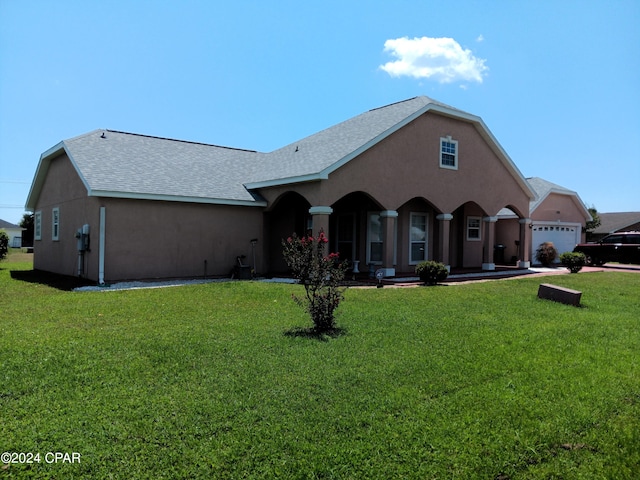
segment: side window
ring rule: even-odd
[[[613,235],[609,236],[604,239],[603,243],[610,244],[622,243],[622,236],[620,235]]]
[[[41,223],[42,218],[41,211],[36,211],[34,215],[34,240],[41,240],[42,238],[42,221]]]
[[[452,139],[450,135],[445,138],[440,138],[440,167],[449,169],[458,170],[458,141]]]
[[[467,217],[467,241],[477,241],[481,240],[481,217],[473,217],[469,216],[471,217]]]
[[[59,240],[59,236],[60,218],[59,207],[58,209],[57,207],[52,209],[52,239],[53,241],[57,241]]]

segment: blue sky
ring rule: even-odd
[[[263,1],[0,0],[0,219],[18,223],[40,155],[62,140],[102,128],[264,151],[270,151],[370,109],[423,94],[483,118],[486,124],[525,176],[538,176],[576,191],[588,207],[594,205],[600,212],[640,211],[640,2],[636,0],[570,1],[401,1]]]

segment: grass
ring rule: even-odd
[[[640,469],[640,275],[629,273],[593,273],[553,277],[552,283],[583,291],[583,307],[576,308],[537,299],[538,277],[462,285],[404,289],[348,289],[338,320],[343,334],[320,339],[298,334],[309,322],[290,297],[298,286],[242,282],[130,291],[74,293],[23,279],[31,264],[14,255],[0,264],[0,452],[80,452],[80,464],[0,464],[1,478],[146,478],[455,479],[632,479]]]

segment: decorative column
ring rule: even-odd
[[[313,236],[317,237],[322,229],[327,239],[329,236],[329,216],[332,214],[333,210],[331,207],[325,206],[314,206],[309,209],[309,213],[312,217],[312,228]]]
[[[450,271],[450,254],[449,250],[450,236],[451,221],[453,218],[453,214],[440,214],[435,217],[439,222],[438,250],[437,255],[437,260],[445,265],[448,271]]]
[[[384,277],[391,277],[395,276],[394,258],[395,246],[395,230],[396,220],[398,216],[398,212],[393,210],[380,211],[380,216],[382,225],[383,245],[383,265]]]
[[[519,238],[519,253],[518,268],[527,269],[531,267],[530,259],[532,235],[531,228],[531,224],[532,222],[530,218],[524,218],[519,220],[520,227]]]
[[[487,217],[483,217],[484,227],[484,235],[483,258],[482,270],[488,270],[490,271],[495,270],[494,254],[495,225],[498,220],[498,216],[489,216]]]

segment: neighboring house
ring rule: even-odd
[[[530,202],[530,212],[532,236],[531,247],[531,257],[535,262],[535,252],[539,245],[546,242],[552,242],[557,250],[559,255],[565,252],[573,251],[575,245],[584,241],[583,229],[587,221],[591,220],[591,216],[586,207],[576,192],[537,177],[526,178],[537,197]],[[506,210],[500,213],[500,218],[504,220],[509,219],[510,212]],[[516,249],[507,245],[507,253]],[[503,225],[509,224],[504,221]]]
[[[19,226],[6,221],[0,219],[0,230],[5,231],[9,238],[9,247],[14,248],[20,248],[22,245],[22,233],[25,229]]]
[[[27,208],[35,212],[34,268],[65,274],[77,274],[99,282],[132,279],[229,275],[238,255],[244,255],[260,274],[286,271],[280,242],[294,231],[300,234],[323,229],[330,237],[330,248],[349,261],[360,263],[360,272],[381,268],[386,276],[413,271],[418,262],[431,258],[452,267],[495,269],[494,245],[499,240],[519,247],[513,255],[521,267],[528,267],[531,253],[530,202],[538,198],[532,188],[480,118],[422,96],[369,111],[272,152],[264,153],[100,129],[62,142],[42,154],[27,201]],[[508,228],[501,228],[498,213],[506,206],[513,214]]]
[[[607,235],[617,232],[628,231],[640,231],[640,212],[616,212],[614,213],[598,213],[601,222],[600,226],[591,232],[589,240],[592,241],[598,241]]]

